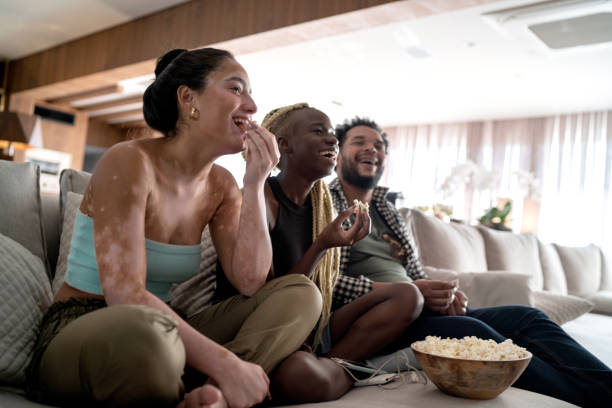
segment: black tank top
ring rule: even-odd
[[[304,206],[297,205],[286,197],[279,182],[276,177],[269,177],[267,181],[279,205],[278,214],[275,226],[270,232],[273,254],[274,277],[285,276],[301,258],[312,244],[313,214],[311,199],[309,195]],[[214,301],[219,302],[239,293],[231,284],[223,272],[220,262],[217,262],[217,286]]]
[[[276,223],[270,234],[272,243],[274,272],[275,277],[286,275],[301,258],[312,244],[313,216],[312,202],[310,196],[307,197],[305,205],[301,206],[294,203],[286,197],[279,182],[276,177],[269,177],[268,182],[272,191],[279,204],[279,208]]]

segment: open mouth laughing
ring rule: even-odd
[[[328,148],[330,149],[326,149],[319,152],[321,156],[322,156],[334,161],[335,163],[337,156],[338,152],[337,148]]]
[[[379,160],[375,157],[371,156],[366,156],[359,158],[357,161],[358,163],[364,165],[369,168],[375,169],[377,168],[379,164]]]
[[[245,132],[253,126],[254,126],[254,122],[247,117],[233,117],[232,119],[234,123],[237,127],[241,129],[242,132]]]

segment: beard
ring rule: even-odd
[[[351,184],[362,189],[368,189],[366,190],[374,189],[377,185],[382,175],[384,168],[383,166],[378,166],[376,173],[372,176],[364,176],[360,175],[355,167],[341,166],[341,171],[342,179],[350,184]]]

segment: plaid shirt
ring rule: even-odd
[[[386,199],[389,188],[379,186],[374,189],[372,203],[382,216],[387,225],[400,241],[405,255],[402,264],[406,270],[407,276],[414,280],[421,279],[427,277],[420,263],[415,245],[402,217],[392,203]],[[350,258],[350,246],[341,248],[340,275],[334,288],[333,303],[334,308],[340,307],[371,291],[373,281],[361,275],[357,278],[345,275],[346,266]],[[337,177],[328,185],[336,211],[340,213],[349,207],[340,182]],[[349,228],[351,222],[349,218]]]

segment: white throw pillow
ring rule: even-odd
[[[53,281],[52,287],[54,295],[58,291],[64,281],[67,268],[67,262],[70,251],[72,238],[74,230],[75,219],[81,203],[83,195],[68,191],[64,206],[63,221],[60,242],[59,254],[55,274]]]
[[[32,349],[37,335],[39,325],[44,313],[52,302],[52,296],[50,284],[43,262],[20,244],[0,233],[0,296],[1,300],[0,305],[0,383],[16,385],[22,385],[25,380],[25,370],[30,361]]]
[[[448,280],[459,279],[459,289],[465,292],[468,297],[469,306],[474,307],[484,307],[504,305],[532,305],[531,290],[528,283],[530,278],[529,275],[500,271],[474,272],[458,272],[450,270],[427,267],[423,268],[430,278],[438,280]]]
[[[584,314],[592,310],[595,305],[591,302],[586,300],[572,295],[565,295],[543,291],[533,291],[533,306],[543,311],[556,323],[560,325],[575,319]]]

